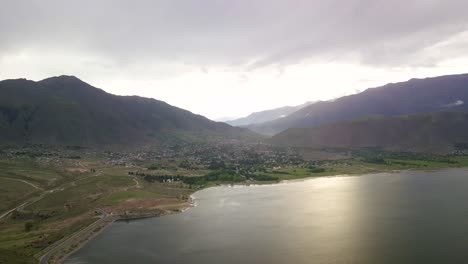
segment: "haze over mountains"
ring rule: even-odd
[[[259,124],[277,119],[283,118],[305,107],[316,102],[307,102],[301,105],[293,106],[286,106],[282,107],[253,113],[245,117],[232,120],[224,121],[233,126],[246,126],[255,124]]]
[[[231,122],[238,125],[250,123],[247,128],[265,134],[277,134],[268,142],[280,145],[320,148],[325,147],[353,148],[360,147],[381,147],[391,150],[445,152],[468,144],[468,74],[413,80],[370,89],[359,94],[343,97],[333,101],[310,103],[294,107],[286,107],[259,112]],[[0,81],[0,144],[21,144],[30,143],[97,146],[157,144],[177,140],[189,141],[198,140],[260,140],[259,135],[245,128],[233,127],[227,124],[213,121],[158,100],[133,96],[117,96],[105,92],[71,76],[59,76],[36,82],[22,79]],[[263,121],[285,115],[270,121]]]
[[[159,143],[172,139],[183,140],[210,140],[219,138],[226,139],[249,139],[258,136],[246,129],[232,127],[226,124],[212,121],[204,117],[170,105],[158,100],[133,96],[118,96],[107,93],[84,82],[70,75],[50,78],[37,82],[24,79],[6,80],[0,82],[0,143],[6,144],[19,143],[31,143],[81,145],[124,145],[128,146],[144,144]]]
[[[361,93],[340,98],[334,101],[318,102],[303,108],[289,115],[289,116],[260,124],[247,126],[252,130],[256,132],[268,135],[273,135],[283,131],[289,128],[301,128],[317,126],[346,120],[350,120],[377,115],[388,116],[393,116],[417,113],[427,113],[445,111],[468,111],[468,74],[461,75],[453,75],[422,79],[415,79],[405,82],[388,84],[384,86],[367,90]]]

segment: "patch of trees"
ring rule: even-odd
[[[192,164],[193,163],[187,160],[183,160],[179,165],[179,167],[186,169],[188,169],[188,170],[193,168],[195,166]]]
[[[363,157],[363,162],[367,163],[378,164],[387,164],[386,160],[384,158],[378,157],[365,157],[364,159]]]
[[[209,173],[203,176],[193,176],[193,177],[177,175],[153,175],[148,173],[136,172],[128,172],[129,175],[134,175],[142,177],[145,181],[150,182],[157,182],[161,183],[168,182],[182,182],[186,184],[193,185],[205,185],[210,182],[227,182],[231,183],[242,182],[246,180],[247,178],[234,170],[230,169],[225,169],[223,170],[217,170]],[[277,177],[264,174],[249,174],[248,179],[259,181],[277,181],[280,179]]]
[[[57,212],[55,211],[22,211],[14,210],[11,214],[11,219],[18,220],[44,220],[53,216],[57,214]]]
[[[224,161],[220,160],[213,160],[208,167],[208,169],[213,170],[224,170],[226,167],[226,165]]]
[[[32,229],[34,225],[33,222],[29,221],[24,224],[24,228],[25,232],[30,232]]]
[[[161,182],[159,183],[167,182],[182,181],[182,178],[184,178],[184,176],[176,175],[154,175],[147,173],[137,172],[133,172],[131,171],[127,173],[130,175],[134,175],[142,177],[145,181],[150,182]]]
[[[274,170],[270,172],[273,174],[279,174],[286,175],[290,175],[290,173],[285,171],[278,171]]]
[[[183,183],[191,185],[205,185],[207,182],[203,175],[199,177],[184,177],[183,179]]]
[[[177,167],[171,166],[167,166],[160,164],[152,164],[147,167],[148,170],[177,170]]]
[[[325,172],[325,169],[320,167],[310,166],[308,168],[310,173],[321,173]]]
[[[277,177],[264,174],[259,174],[261,175],[252,175],[251,178],[252,180],[261,181],[277,181],[280,179]]]
[[[208,175],[203,176],[206,181],[212,181],[231,182],[240,182],[245,180],[245,177],[242,176],[238,174],[233,170],[217,170],[219,171],[214,171],[207,174]]]
[[[181,176],[163,175],[146,175],[142,178],[146,181],[149,182],[161,182],[159,183],[168,182],[181,181],[183,177]]]
[[[390,162],[392,164],[404,166],[411,166],[422,167],[420,166],[424,167],[427,167],[427,164],[418,164],[410,162],[402,161],[396,161],[394,160]]]
[[[382,160],[394,159],[399,160],[412,160],[429,161],[445,163],[454,164],[458,163],[458,162],[450,159],[450,156],[439,155],[426,153],[402,152],[389,152],[374,148],[364,148],[362,149],[355,150],[351,153],[354,155],[362,157],[364,162],[381,164]],[[459,147],[463,147],[463,143],[459,143]]]
[[[204,176],[198,177],[187,177],[183,178],[183,182],[187,184],[196,185],[203,185],[209,182],[242,182],[246,180],[245,177],[237,173],[233,170],[218,170],[220,171],[215,171],[208,174]],[[249,179],[259,181],[277,181],[280,179],[277,177],[264,174],[254,174],[248,176]]]

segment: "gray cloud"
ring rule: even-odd
[[[215,65],[234,66],[249,70],[268,65],[282,66],[299,62],[304,59],[336,60],[346,58],[354,58],[365,64],[380,66],[419,65],[431,65],[448,56],[457,56],[459,47],[455,44],[445,46],[439,54],[427,54],[427,49],[457,34],[468,30],[468,2],[464,0],[326,0],[282,0],[242,0],[232,1],[211,0],[195,1],[163,0],[159,1],[89,0],[72,1],[54,0],[3,0],[0,12],[0,56],[26,51],[40,52],[45,51],[95,55],[112,61],[119,65],[140,62],[163,63],[173,61],[207,67]]]

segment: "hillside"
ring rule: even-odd
[[[233,126],[246,126],[254,124],[259,124],[277,119],[283,118],[295,112],[300,109],[301,109],[316,102],[307,102],[297,106],[288,106],[267,110],[253,113],[245,117],[225,122]]]
[[[133,145],[157,143],[172,139],[228,139],[255,138],[256,135],[244,129],[232,127],[223,123],[214,122],[204,117],[170,105],[158,100],[133,96],[118,96],[107,93],[71,76],[62,76],[46,79],[38,82],[22,79],[0,81],[0,144],[34,143],[78,145]]]
[[[331,148],[349,148],[372,147],[380,147],[387,150],[398,151],[430,152],[437,153],[448,153],[458,148],[466,148],[468,145],[468,114],[457,112],[439,112],[441,113],[424,114],[420,114],[392,117],[372,117],[364,119],[352,121],[344,121],[311,128],[292,128],[285,131],[274,136],[270,141],[276,144],[291,146],[302,146],[316,148],[326,147]]]
[[[379,115],[388,116],[393,116],[416,113],[448,111],[468,111],[468,74],[462,75],[454,75],[422,79],[415,79],[405,82],[388,84],[381,87],[369,89],[361,93],[349,96],[343,97],[333,101],[319,102],[299,110],[286,117],[261,124],[248,126],[250,129],[262,134],[273,135],[289,128],[295,128],[308,127],[345,120],[350,120],[367,116]]]

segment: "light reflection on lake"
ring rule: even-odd
[[[206,189],[195,194],[197,206],[183,213],[164,217],[127,222],[117,222],[71,257],[66,264],[90,263],[265,263],[466,263],[468,258],[468,179],[468,169],[448,169],[434,172],[416,172],[386,173],[353,177],[341,177],[321,178],[275,185],[255,186],[218,187]]]

